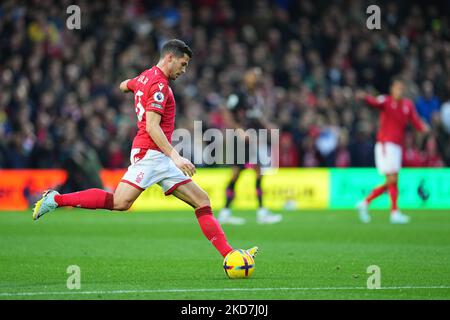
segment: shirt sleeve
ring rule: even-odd
[[[381,96],[375,97],[370,95],[366,95],[365,99],[364,99],[366,103],[372,107],[380,109],[384,109],[386,98],[384,95],[379,95]]]
[[[410,110],[410,120],[412,124],[417,130],[422,132],[425,131],[425,126],[423,122],[418,114],[414,105],[411,100],[410,104],[409,102]]]
[[[153,111],[162,114],[164,113],[168,97],[169,97],[169,89],[168,85],[161,82],[159,82],[151,85],[148,92],[148,98],[146,103],[144,107],[146,111]]]
[[[136,79],[136,77],[131,79],[127,82],[127,87],[129,90],[134,92],[136,88],[137,77]]]

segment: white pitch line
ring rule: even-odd
[[[267,288],[220,288],[215,289],[211,288],[187,289],[159,289],[137,290],[121,290],[99,291],[72,291],[50,292],[32,292],[0,293],[0,297],[15,296],[27,296],[50,295],[83,295],[106,294],[119,294],[142,293],[181,293],[204,292],[242,291],[337,291],[360,290],[370,290],[368,291],[377,290],[399,290],[422,289],[450,289],[450,286],[397,286],[395,287],[382,287],[379,289],[369,289],[365,287],[329,287],[297,288],[293,287]]]

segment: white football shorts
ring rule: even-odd
[[[142,191],[156,183],[161,186],[166,196],[169,195],[179,186],[192,181],[189,177],[185,176],[181,170],[176,166],[172,159],[171,159],[164,154],[158,151],[150,149],[148,150],[136,148],[132,148],[130,155],[130,161],[131,163],[127,171],[122,178],[121,181],[130,185]]]
[[[377,142],[375,146],[375,163],[379,173],[384,175],[398,173],[401,167],[402,163],[402,150],[401,146],[391,142]]]

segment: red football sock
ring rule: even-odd
[[[113,210],[113,194],[100,189],[90,189],[82,191],[67,194],[55,195],[55,201],[59,207],[67,206],[83,208],[90,209],[104,209]]]
[[[398,210],[397,209],[398,189],[398,186],[396,182],[395,184],[390,184],[388,188],[388,190],[390,197],[391,201],[391,205],[392,211]]]
[[[225,235],[218,221],[214,217],[210,206],[205,206],[196,209],[195,212],[202,231],[206,237],[215,247],[224,258],[233,249],[228,243]]]
[[[387,188],[386,184],[383,185],[378,187],[372,190],[372,191],[366,198],[366,202],[369,203],[376,198],[382,194],[387,190]]]

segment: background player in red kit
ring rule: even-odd
[[[392,81],[389,96],[382,95],[376,98],[363,92],[358,92],[356,96],[359,99],[363,99],[369,105],[380,110],[380,120],[375,149],[375,163],[379,173],[386,175],[386,182],[382,185],[376,188],[364,199],[357,204],[360,220],[365,223],[370,222],[371,218],[368,212],[368,207],[371,201],[387,191],[391,200],[391,209],[390,222],[400,224],[408,223],[410,219],[399,211],[397,206],[398,194],[398,173],[401,167],[402,155],[402,147],[406,128],[410,122],[418,130],[422,132],[428,132],[429,128],[419,117],[412,101],[403,97],[405,90],[405,84],[401,79],[397,78]]]
[[[193,207],[202,231],[207,238],[224,258],[233,249],[228,243],[222,228],[213,215],[208,194],[189,178],[195,173],[195,167],[189,160],[181,156],[171,145],[171,137],[174,130],[175,114],[175,102],[173,93],[169,85],[169,80],[175,80],[185,72],[192,55],[190,48],[182,41],[174,39],[169,41],[162,47],[160,60],[157,65],[143,72],[137,77],[123,81],[120,85],[121,92],[134,92],[138,131],[133,143],[130,158],[131,164],[113,194],[99,189],[90,189],[78,192],[66,194],[60,194],[56,191],[50,190],[36,203],[33,213],[33,218],[37,219],[59,207],[69,206],[90,209],[128,210],[134,202],[145,189],[156,183],[161,186],[166,195],[172,194]],[[257,246],[247,251],[254,256],[257,251]]]

